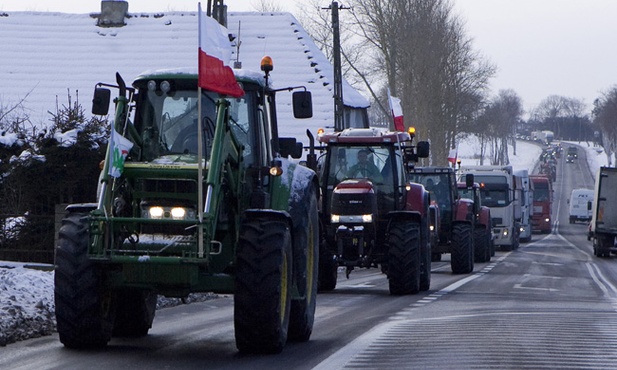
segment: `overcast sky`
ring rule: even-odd
[[[522,99],[525,108],[529,110],[550,95],[560,95],[584,100],[590,109],[594,99],[617,83],[617,50],[615,38],[617,34],[617,0],[452,0],[456,11],[465,21],[468,35],[474,39],[475,48],[487,59],[497,66],[498,72],[491,84],[494,95],[501,89],[513,89]],[[100,0],[0,0],[0,11],[54,11],[70,13],[87,13],[100,11]],[[129,12],[150,12],[178,10],[197,10],[197,0],[129,0]],[[225,0],[229,11],[251,11],[260,0]],[[297,5],[308,0],[266,0],[280,3],[284,11],[297,12]],[[329,0],[323,0],[324,6],[329,4]],[[338,0],[343,5],[345,0]]]

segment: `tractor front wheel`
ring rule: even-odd
[[[287,221],[257,218],[247,220],[242,224],[237,252],[237,264],[234,300],[234,320],[236,345],[241,353],[277,353],[281,352],[287,340],[290,315],[292,280],[292,250],[290,230]]]
[[[398,221],[394,220],[390,222],[387,239],[388,246],[388,274],[390,295],[398,295],[415,294],[419,292],[420,288],[420,270],[421,266],[420,255],[420,228],[418,224],[410,221]]]
[[[89,229],[87,214],[74,212],[68,215],[62,222],[58,237],[58,244],[55,251],[55,261],[54,294],[57,329],[60,340],[66,347],[79,349],[83,348],[104,347],[111,338],[114,319],[114,295],[111,289],[104,284],[101,274],[93,263],[88,259]]]

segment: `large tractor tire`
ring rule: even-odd
[[[482,263],[490,261],[491,257],[490,246],[490,241],[487,236],[486,228],[482,225],[477,225],[474,229],[474,262]]]
[[[425,224],[421,233],[420,257],[421,261],[420,272],[420,291],[426,291],[430,289],[431,277],[431,266],[432,258],[430,238],[428,228],[429,227]]]
[[[290,316],[292,279],[292,245],[289,227],[287,221],[255,218],[245,221],[242,225],[237,252],[237,264],[234,300],[234,318],[236,345],[241,353],[261,353],[265,354],[280,353],[287,341]]]
[[[318,285],[319,265],[319,223],[316,197],[315,192],[311,191],[306,200],[308,204],[308,211],[304,220],[295,224],[293,233],[294,253],[294,273],[297,282],[300,298],[291,300],[291,305],[288,340],[300,342],[308,341],[311,335],[314,321]]]
[[[76,212],[68,215],[62,222],[58,237],[58,244],[55,251],[55,262],[54,293],[57,328],[60,340],[66,347],[74,349],[103,347],[111,340],[114,318],[114,296],[112,290],[104,285],[101,276],[96,267],[88,258],[87,253],[89,241],[89,226],[85,214]]]
[[[454,274],[461,274],[472,273],[474,266],[473,235],[472,229],[473,225],[466,223],[455,223],[452,228],[451,255],[451,269]]]
[[[388,255],[388,269],[389,289],[391,295],[398,295],[415,294],[419,292],[420,288],[420,269],[421,265],[420,256],[420,228],[418,224],[407,220],[403,221],[392,220],[390,223],[387,235]]]
[[[122,337],[142,337],[147,335],[155,316],[157,296],[154,292],[136,289],[125,289],[117,292],[117,300],[115,320],[112,335]]]

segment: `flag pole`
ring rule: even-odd
[[[202,89],[198,82],[198,99],[197,103],[198,113],[197,125],[198,151],[197,155],[198,171],[197,178],[198,204],[198,257],[203,259],[204,253],[203,230],[203,212],[204,208],[203,199],[203,162],[202,164],[203,153],[202,116]],[[200,70],[199,65],[199,48],[201,47],[202,27],[201,17],[202,17],[201,3],[199,1],[198,6],[198,75]]]

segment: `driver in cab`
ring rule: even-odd
[[[357,156],[358,162],[350,168],[346,175],[347,178],[367,178],[377,183],[383,182],[383,177],[380,171],[376,165],[368,158],[369,154],[369,150],[363,149],[359,150]]]

